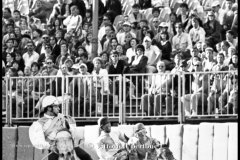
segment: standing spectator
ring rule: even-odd
[[[14,44],[14,39],[10,38],[6,41],[6,47],[7,47],[5,51],[2,52],[2,61],[3,59],[5,63],[6,61],[6,57],[8,53],[15,53],[17,51],[14,47],[13,44],[14,46],[13,42]]]
[[[169,33],[168,30],[168,26],[166,22],[161,22],[159,25],[159,29],[157,34],[154,36],[154,40],[153,44],[157,43],[156,44],[159,48],[159,42],[160,44],[162,40],[161,35],[164,31],[167,35],[166,39],[167,39],[171,42],[172,42],[173,34]]]
[[[92,22],[93,17],[92,16],[92,10],[91,9],[87,9],[85,15],[84,19],[83,20],[83,25],[87,24],[91,24]]]
[[[222,53],[218,53],[217,58],[217,64],[213,66],[212,71],[216,72],[219,71],[227,71],[228,69],[228,65],[225,65],[224,62],[224,54]]]
[[[78,10],[79,13],[78,14],[83,18],[85,18],[86,11],[86,7],[84,1],[82,0],[72,0],[70,4],[69,3],[69,8],[73,7],[71,6],[76,6]],[[72,14],[71,8],[70,10],[70,14]]]
[[[177,17],[176,13],[172,12],[171,11],[169,21],[167,22],[168,28],[168,32],[172,35],[176,35],[175,23],[177,22]]]
[[[15,54],[13,53],[7,53],[6,56],[6,66],[5,64],[6,68],[11,68],[13,64],[15,58]]]
[[[234,13],[234,18],[232,24],[231,29],[234,33],[235,36],[239,35],[238,34],[238,13],[237,9]]]
[[[17,61],[19,65],[19,69],[22,71],[24,71],[25,66],[24,61],[20,53],[19,52],[15,52],[15,61]]]
[[[112,25],[112,22],[111,24],[109,13],[108,15],[107,13],[103,15],[103,22],[100,28],[98,34],[98,38],[100,42],[106,33],[106,26],[108,25]]]
[[[189,34],[183,32],[183,28],[181,23],[176,23],[175,26],[175,30],[176,28],[177,35],[174,36],[172,40],[172,45],[173,51],[181,52],[182,55],[183,53],[183,59],[189,59],[190,57],[190,56],[189,52],[192,47],[192,42]]]
[[[199,25],[200,21],[200,19],[195,17],[196,18],[194,18],[191,20],[193,28],[191,30],[190,28],[189,34],[191,38],[192,43],[193,43],[192,45],[194,46],[197,42],[201,42],[204,43],[205,41],[205,34],[206,34],[203,28]]]
[[[22,70],[20,70],[20,66],[18,62],[17,61],[13,61],[12,66],[12,67],[16,69],[19,76],[23,75],[21,76],[25,75],[24,74]]]
[[[48,21],[49,23],[53,23],[55,19],[59,19],[61,21],[66,18],[65,13],[66,15],[66,8],[67,4],[65,2],[67,1],[61,0],[57,0],[57,2],[53,7],[53,9]]]
[[[237,54],[233,54],[231,57],[231,59],[229,63],[229,70],[238,70],[238,55]]]
[[[71,32],[73,33],[78,33],[78,32],[82,25],[82,16],[80,15],[78,15],[78,11],[79,11],[76,5],[72,5],[74,6],[71,6],[70,11],[71,9],[71,15],[68,16],[63,22],[64,25],[67,26],[67,32],[73,31]]]
[[[31,67],[31,65],[33,62],[37,62],[39,58],[39,54],[38,53],[34,51],[34,45],[33,41],[29,41],[27,44],[27,50],[28,50],[27,52],[23,54],[23,58],[25,66],[27,67]]]
[[[140,8],[140,5],[138,4],[134,4],[132,7],[132,12],[129,16],[129,21],[131,22],[135,22],[135,21],[139,22],[144,19],[146,19],[145,15],[139,12]]]

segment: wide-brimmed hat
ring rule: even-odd
[[[143,123],[137,123],[135,126],[135,133],[138,133],[144,130],[146,130],[146,129]]]

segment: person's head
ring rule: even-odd
[[[74,5],[70,7],[70,13],[75,16],[78,14],[78,9],[76,5]]]
[[[207,16],[209,21],[213,21],[215,18],[214,12],[212,11],[208,11]]]
[[[103,18],[103,22],[104,26],[108,24],[111,24],[110,17],[108,14],[104,14]]]
[[[125,32],[129,32],[131,30],[131,26],[130,22],[124,22],[123,25],[123,29]]]
[[[61,43],[60,45],[61,55],[64,56],[67,54],[67,50],[68,48],[67,43]]]
[[[140,9],[140,5],[138,4],[134,4],[132,7],[132,13],[134,14],[138,14]]]
[[[118,44],[118,41],[116,37],[112,38],[111,38],[109,42],[113,49],[117,49],[116,48]]]
[[[62,64],[60,68],[63,75],[66,75],[68,72],[68,67],[64,64]]]
[[[55,36],[50,36],[49,41],[50,45],[53,47],[57,42],[57,40]]]
[[[92,32],[88,32],[86,36],[86,43],[88,44],[92,42],[92,36],[93,36]]]
[[[32,52],[34,49],[34,44],[32,40],[29,40],[27,43],[27,48],[29,52]]]
[[[232,42],[234,38],[234,32],[232,30],[228,30],[226,33],[226,40]]]
[[[168,26],[166,22],[161,22],[159,25],[159,31],[162,32],[167,32],[168,28]]]
[[[150,37],[146,36],[144,39],[144,44],[146,48],[149,48],[151,46],[152,40]]]
[[[203,71],[202,70],[202,65],[200,57],[197,57],[197,56],[193,59],[192,63],[194,71],[199,72]]]
[[[48,69],[51,69],[53,66],[53,59],[50,57],[45,59],[45,63]]]
[[[217,61],[218,64],[223,64],[224,60],[224,58],[225,58],[223,53],[218,53],[217,55],[217,59],[216,57]]]
[[[81,63],[79,67],[79,73],[83,75],[86,74],[88,69],[86,64],[85,63]]]
[[[181,14],[184,15],[186,15],[188,11],[189,7],[188,9],[188,4],[184,3],[181,3],[180,6],[181,10]]]
[[[171,12],[170,15],[170,22],[176,22],[177,20],[177,14],[173,12]]]
[[[141,140],[145,138],[147,133],[146,129],[143,123],[137,123],[134,128],[135,128],[135,133],[137,138],[141,139]]]
[[[52,116],[56,116],[58,115],[60,111],[59,104],[60,104],[56,97],[51,95],[49,96],[44,97],[42,101],[42,105],[41,112],[42,112],[48,115]]]
[[[92,17],[92,10],[91,9],[87,9],[85,15],[85,17],[90,18],[88,17]]]
[[[31,71],[34,73],[38,72],[40,68],[40,66],[37,62],[33,62],[31,65]]]
[[[26,76],[30,76],[31,74],[31,67],[27,66],[24,68],[24,75]]]
[[[17,61],[13,61],[12,66],[14,68],[18,70],[19,70],[19,62]]]
[[[158,61],[157,65],[156,66],[158,67],[156,67],[158,71],[158,73],[162,73],[165,72],[166,68],[165,62],[163,61]]]
[[[42,0],[38,0],[37,2],[36,0],[36,8],[40,8],[44,5],[43,4]]]
[[[200,19],[198,17],[194,17],[192,20],[192,24],[193,28],[198,28],[199,27]]]
[[[231,57],[231,60],[233,64],[238,64],[238,55],[237,54],[233,54]]]
[[[144,19],[142,19],[139,24],[140,26],[140,28],[148,27],[148,20]]]
[[[232,46],[228,48],[228,53],[231,57],[233,54],[236,54],[236,48]]]
[[[11,12],[10,8],[7,7],[3,9],[3,18],[9,19],[7,18],[11,17]]]
[[[106,133],[110,133],[111,131],[111,124],[108,118],[106,117],[102,117],[98,119],[98,125],[100,130]]]
[[[205,50],[205,54],[207,58],[207,59],[212,60],[213,58],[213,49],[211,47],[207,47]]]
[[[21,19],[20,24],[21,29],[28,29],[28,25],[26,20],[22,20]]]
[[[138,43],[138,39],[134,38],[132,38],[129,42],[129,46],[133,47],[137,47],[136,46]]]
[[[116,48],[116,50],[121,56],[123,54],[124,50],[123,51],[123,46],[120,44],[118,44]]]
[[[9,77],[18,77],[18,72],[16,68],[10,67],[8,70],[7,75],[8,73]]]
[[[67,67],[68,69],[72,67],[73,65],[74,64],[72,59],[68,58],[69,59],[66,59],[64,63]]]
[[[55,34],[56,34],[56,38],[59,39],[63,38],[63,31],[61,30],[57,30]]]
[[[52,46],[50,44],[46,44],[45,47],[46,52],[47,54],[51,54],[52,50]]]
[[[192,57],[197,56],[198,56],[199,52],[197,48],[195,47],[194,46],[191,50],[191,55]]]
[[[231,0],[226,0],[226,4],[224,5],[226,5],[226,9],[231,10],[232,9],[233,1]]]
[[[128,43],[129,43],[129,41],[133,38],[131,33],[129,32],[130,33],[126,33],[125,36],[125,42]]]
[[[158,18],[153,18],[152,22],[154,27],[158,27],[159,26],[159,22],[160,22]]]
[[[103,51],[100,55],[103,63],[104,62],[108,62],[109,60],[109,54],[108,53],[104,51],[104,53]]]
[[[167,40],[167,36],[169,34],[166,32],[162,32],[161,31],[160,36],[162,40]]]
[[[6,41],[7,48],[12,48],[14,45],[14,39],[10,38]]]
[[[86,63],[88,60],[88,56],[87,52],[85,52],[79,55],[81,60],[84,62],[82,63]]]
[[[15,57],[14,53],[7,53],[6,58],[7,63],[8,62],[12,62],[13,61]]]
[[[14,10],[13,14],[13,18],[16,20],[20,20],[21,16],[21,14],[19,10]]]
[[[42,31],[40,29],[36,29],[34,30],[33,31],[33,38],[40,38],[42,35]]]
[[[218,12],[220,8],[220,4],[218,0],[215,0],[212,4],[211,6],[213,11],[216,12]]]
[[[221,50],[227,52],[229,47],[230,47],[230,44],[226,41],[225,40],[221,42]]]
[[[87,52],[85,48],[86,47],[80,46],[79,46],[77,50],[78,55],[80,55],[86,52]]]
[[[118,62],[119,58],[119,53],[116,51],[112,51],[110,57],[113,63],[116,64]]]
[[[158,7],[157,9],[156,7],[152,9],[152,13],[153,17],[158,17],[160,15],[160,11]]]
[[[183,31],[183,27],[181,22],[177,22],[175,25],[175,27],[177,34],[181,34]]]
[[[93,60],[94,68],[96,69],[100,69],[102,66],[102,61],[100,57],[95,57]]]
[[[16,26],[14,29],[14,33],[17,35],[21,35],[21,28]]]
[[[8,33],[12,33],[14,30],[14,25],[12,24],[8,24],[6,25],[7,31]]]
[[[143,45],[139,44],[136,46],[136,54],[139,55],[143,55],[145,51],[145,49]]]
[[[44,44],[49,43],[49,35],[45,34],[42,35],[43,42]]]
[[[174,61],[177,66],[179,66],[180,62],[182,59],[182,58],[180,54],[176,54],[174,58]]]
[[[15,52],[15,59],[16,61],[20,61],[22,58],[21,54],[19,52]]]
[[[124,21],[126,21],[124,22],[129,21],[129,17],[126,13],[124,16]]]

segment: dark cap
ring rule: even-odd
[[[98,119],[98,126],[101,127],[102,127],[107,124],[110,123],[109,119],[106,117],[102,117]]]

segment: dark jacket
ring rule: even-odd
[[[143,55],[141,59],[137,65],[132,65],[132,64],[136,57],[134,56],[132,56],[132,59],[130,65],[126,68],[125,73],[146,73],[146,67],[148,59],[149,58]]]
[[[108,73],[111,74],[123,74],[124,67],[126,66],[125,61],[121,60],[119,60],[117,64],[116,69],[112,63],[109,67]]]

